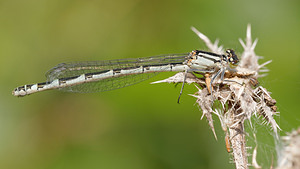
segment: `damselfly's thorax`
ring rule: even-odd
[[[226,54],[218,54],[210,52],[199,50],[193,50],[192,53],[191,51],[187,57],[187,64],[189,65],[193,64],[203,66],[201,67],[206,66],[211,67],[209,66],[214,66],[218,63],[224,64],[222,63],[226,62],[224,63],[229,63],[234,65],[238,63],[238,58],[235,53],[234,50],[230,49],[226,49]]]
[[[185,63],[184,64],[188,65],[191,69],[207,70],[217,69],[218,68],[223,67],[229,64],[234,64],[238,63],[238,59],[233,49],[227,49],[226,52],[226,54],[218,54],[210,52],[199,50],[195,50],[189,53],[189,54]]]

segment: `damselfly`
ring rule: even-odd
[[[87,93],[88,92],[99,92],[111,90],[131,85],[147,79],[159,72],[182,71],[186,74],[189,72],[208,73],[215,73],[210,82],[210,89],[216,77],[220,76],[223,81],[225,70],[229,68],[229,64],[237,64],[238,59],[234,51],[230,49],[227,49],[225,54],[218,54],[199,50],[195,50],[189,53],[183,54],[175,54],[156,56],[143,58],[127,59],[117,60],[97,61],[81,62],[61,63],[49,70],[46,74],[47,78],[47,82],[25,85],[17,88],[11,93],[15,96],[23,96],[42,91],[53,89],[61,89],[66,91]],[[184,84],[185,78],[183,81],[183,86]],[[182,86],[180,94],[182,93]]]

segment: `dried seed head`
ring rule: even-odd
[[[245,140],[244,121],[249,120],[254,116],[255,118],[262,117],[268,125],[269,123],[277,137],[277,129],[280,129],[273,116],[280,112],[276,112],[276,101],[271,97],[269,92],[263,87],[258,85],[258,77],[260,77],[259,72],[265,72],[260,70],[267,64],[271,62],[269,61],[261,65],[257,64],[260,57],[255,54],[254,50],[257,43],[257,38],[253,43],[251,36],[251,28],[248,24],[246,39],[244,43],[240,38],[240,42],[244,49],[239,64],[235,69],[229,68],[225,71],[224,79],[218,78],[213,82],[213,92],[211,93],[206,86],[205,80],[200,79],[190,74],[186,79],[186,83],[197,83],[201,88],[197,88],[197,92],[191,96],[196,97],[196,102],[202,110],[203,114],[207,119],[210,127],[216,138],[212,115],[215,114],[219,117],[224,132],[229,131],[229,141],[232,145],[234,159],[237,168],[248,168]],[[219,53],[224,53],[222,46],[218,46],[218,40],[213,44],[206,36],[193,27],[191,28],[205,43],[212,52]],[[167,79],[153,83],[167,82],[169,83],[173,82],[177,83],[182,82],[184,78],[184,74],[181,72]],[[212,107],[213,103],[218,100],[221,103],[222,107],[214,109]],[[213,73],[209,75],[212,77],[217,73]]]

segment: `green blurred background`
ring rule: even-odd
[[[49,91],[22,98],[12,97],[11,92],[15,87],[29,83],[41,82],[46,80],[44,73],[60,62],[141,57],[163,54],[188,52],[195,49],[208,49],[189,28],[194,26],[214,41],[217,37],[225,47],[236,49],[237,53],[243,52],[237,38],[245,39],[247,23],[251,23],[253,38],[260,38],[255,52],[264,58],[260,62],[274,60],[267,67],[271,70],[268,76],[260,79],[260,84],[267,88],[278,103],[280,114],[276,119],[283,130],[281,135],[299,126],[300,62],[299,46],[300,42],[300,1],[267,0],[263,1],[219,0],[210,1],[192,0],[84,0],[0,0],[0,52],[1,60],[0,75],[1,79],[0,114],[0,168],[11,169],[80,169],[84,168],[125,169],[167,169],[234,168],[231,157],[226,151],[223,132],[216,116],[215,121],[218,140],[215,139],[205,119],[200,121],[202,113],[195,104],[195,99],[187,95],[196,91],[194,85],[186,86],[180,104],[176,103],[180,87],[173,84],[161,84],[149,85],[150,82],[166,78],[175,73],[162,73],[149,80],[123,89],[100,93],[85,94],[67,93],[59,91]],[[259,148],[258,162],[267,169],[275,158],[270,127],[263,127],[258,119],[256,126]],[[251,131],[248,139],[253,141]]]

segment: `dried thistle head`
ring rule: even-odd
[[[259,56],[255,54],[254,50],[257,43],[257,38],[253,43],[251,36],[251,28],[248,24],[246,39],[244,43],[240,38],[240,42],[244,49],[239,63],[237,67],[227,69],[225,73],[224,80],[217,78],[213,83],[213,89],[212,93],[210,92],[206,82],[209,77],[213,77],[217,73],[207,74],[202,78],[196,77],[193,73],[189,73],[184,83],[196,83],[197,92],[190,95],[196,98],[196,102],[202,110],[203,113],[202,118],[205,116],[211,129],[216,137],[212,115],[217,115],[221,123],[223,129],[226,134],[229,143],[232,147],[235,162],[238,168],[238,164],[242,168],[248,166],[244,134],[244,121],[248,119],[251,125],[251,117],[257,118],[261,117],[265,122],[271,126],[276,136],[279,128],[273,116],[279,113],[276,110],[276,101],[271,97],[269,92],[263,87],[258,85],[258,78],[265,75],[260,72],[265,72],[268,70],[263,67],[272,61],[269,61],[260,65],[258,64]],[[194,28],[192,26],[192,29],[205,43],[212,52],[220,54],[224,53],[224,50],[222,46],[218,46],[218,41],[213,43],[203,34]],[[184,73],[180,72],[170,78],[160,81],[154,83],[166,82],[173,83],[183,82],[184,77]],[[217,101],[221,103],[220,107],[213,108],[213,104]]]

